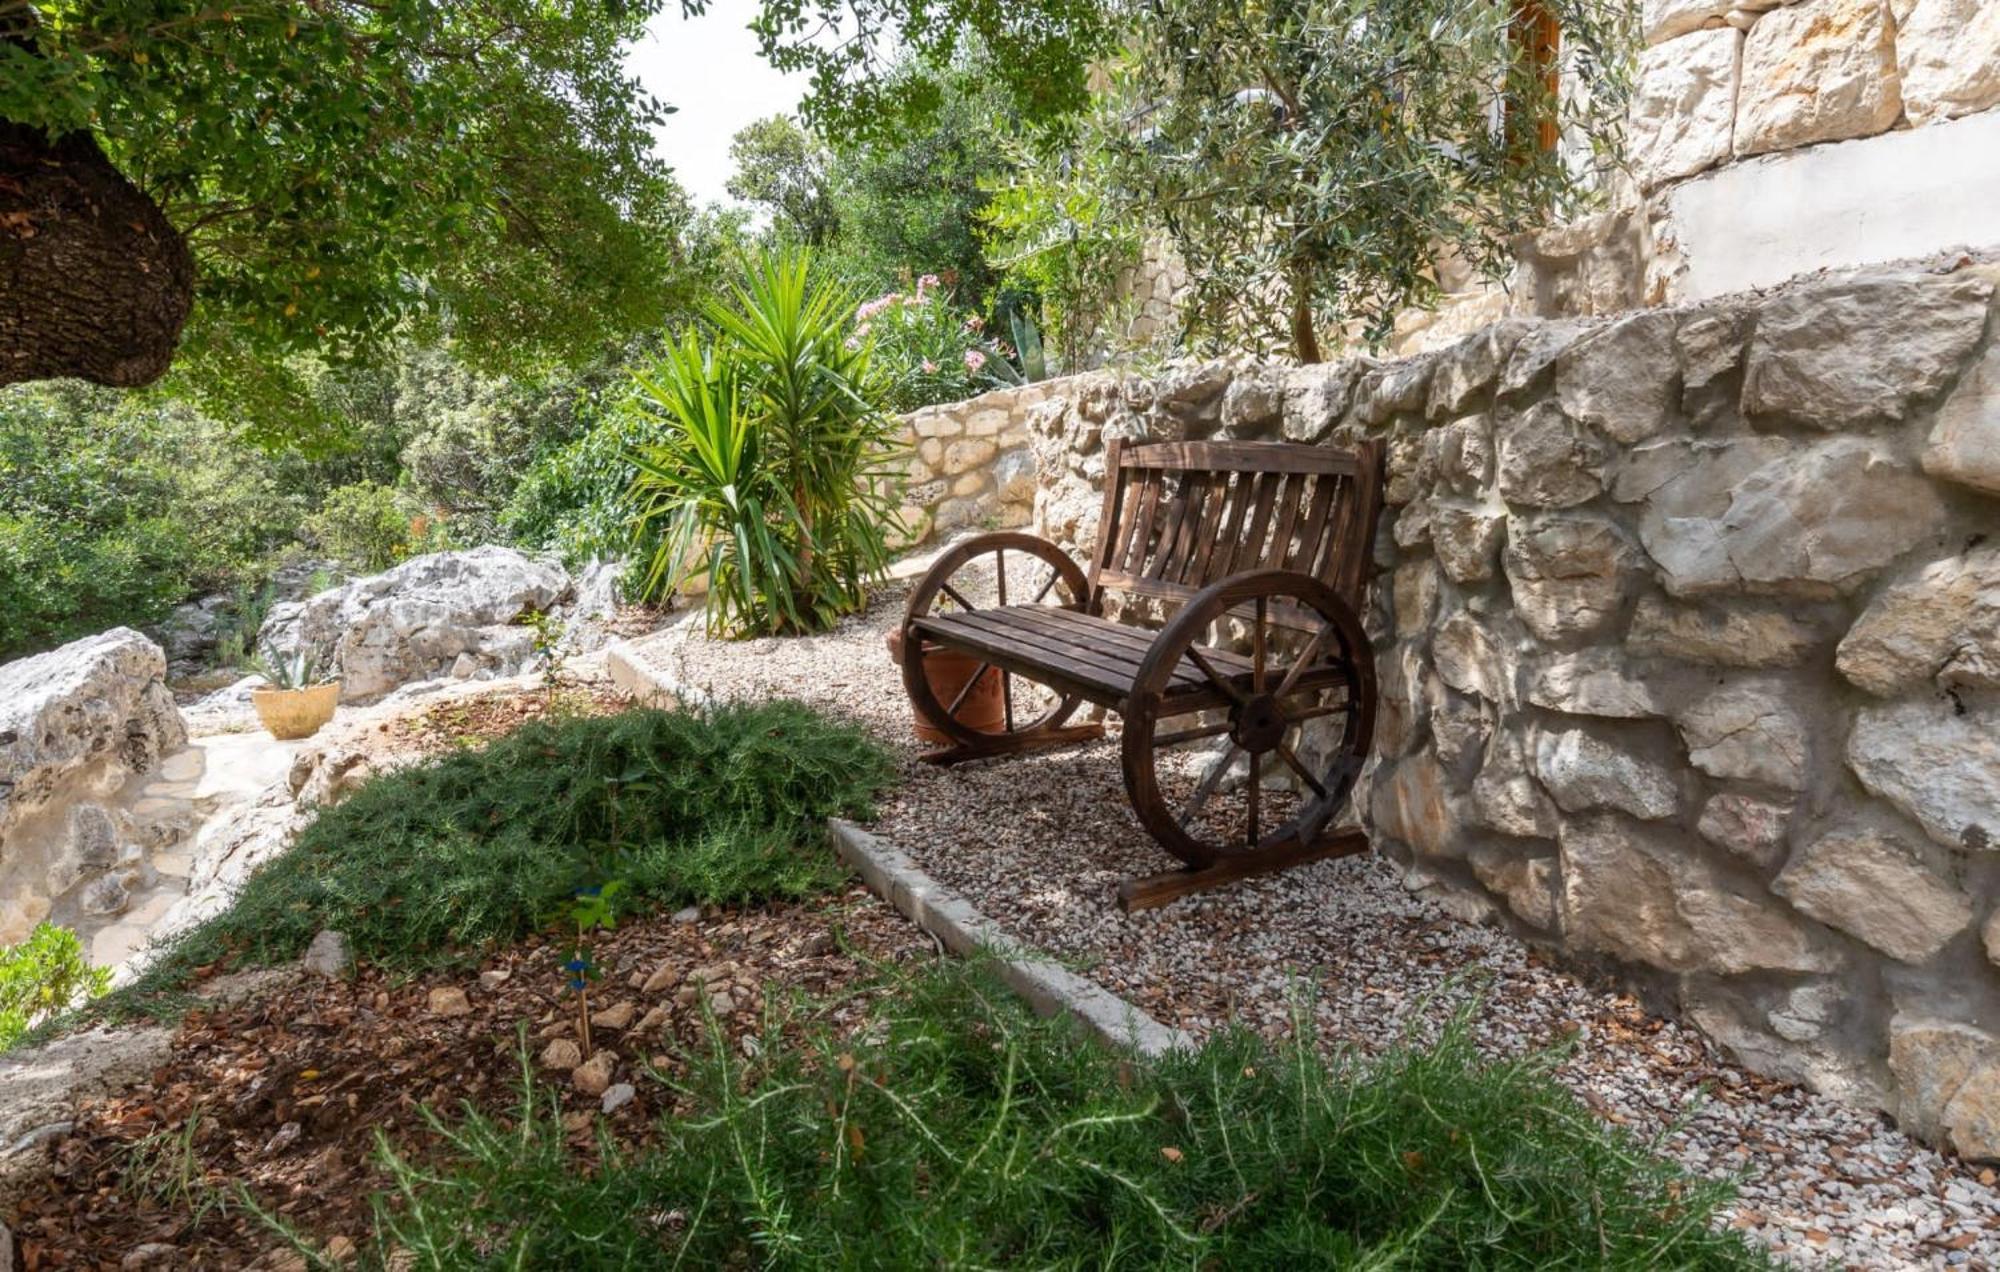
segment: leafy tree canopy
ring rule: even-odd
[[[731,140],[730,157],[735,168],[725,187],[732,197],[762,207],[773,216],[773,226],[791,239],[808,246],[821,247],[835,239],[841,224],[833,199],[832,156],[828,149],[788,115],[776,115],[755,121],[738,131]]]

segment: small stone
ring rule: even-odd
[[[627,999],[594,1013],[591,1018],[591,1022],[594,1027],[623,1031],[629,1026],[637,1014],[637,1005]]]
[[[480,972],[478,980],[480,987],[483,991],[490,993],[496,991],[510,980],[512,972],[507,969],[490,969]]]
[[[313,937],[302,960],[302,967],[309,973],[329,979],[343,977],[353,965],[353,955],[345,933],[332,929],[322,929]]]
[[[121,875],[104,875],[84,887],[78,898],[78,906],[85,914],[100,917],[110,917],[122,914],[130,907],[130,888]]]
[[[664,1007],[656,1006],[648,1011],[639,1021],[635,1030],[642,1033],[654,1031],[663,1027],[670,1018],[670,1012]]]
[[[735,1011],[735,1003],[727,989],[713,990],[709,995],[707,1001],[708,1010],[717,1016],[725,1016]]]
[[[608,1090],[616,1070],[617,1056],[610,1049],[600,1048],[571,1072],[571,1084],[578,1092],[588,1097],[600,1097]]]
[[[697,922],[700,917],[700,909],[696,906],[688,906],[676,911],[671,917],[671,921],[677,924],[689,924]]]
[[[640,984],[640,992],[651,995],[662,993],[679,982],[678,970],[672,960],[665,960]]]
[[[605,1089],[602,1095],[600,1107],[603,1114],[610,1115],[629,1104],[636,1098],[636,1089],[633,1084],[620,1082],[612,1085]]]
[[[146,1242],[135,1246],[125,1254],[119,1266],[128,1272],[139,1269],[164,1268],[173,1267],[181,1261],[178,1247],[165,1242]]]
[[[353,1260],[358,1252],[355,1242],[344,1235],[335,1235],[328,1240],[322,1252],[324,1258],[335,1263],[346,1263]]]
[[[449,1017],[458,1017],[470,1014],[472,1009],[468,996],[463,989],[453,986],[443,986],[431,989],[427,996],[427,1010],[434,1015]]]
[[[581,1050],[577,1043],[567,1038],[556,1038],[545,1047],[540,1056],[540,1063],[546,1068],[559,1071],[567,1071],[572,1070],[582,1063]]]

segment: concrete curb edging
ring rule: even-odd
[[[901,849],[844,820],[829,819],[829,833],[839,857],[857,871],[867,886],[956,955],[989,954],[1001,978],[1040,1016],[1066,1013],[1099,1042],[1150,1057],[1194,1046],[1185,1031],[1167,1027],[1131,1003],[1054,962],[1050,957],[1009,937],[968,902],[934,881]],[[646,705],[702,704],[708,696],[680,683],[678,678],[638,657],[622,639],[605,649],[605,666],[614,683]]]
[[[902,850],[838,817],[828,823],[837,854],[860,874],[869,887],[957,955],[984,952],[993,958],[999,975],[1041,1016],[1066,1013],[1099,1041],[1149,1057],[1194,1047],[1185,1031],[1165,1026],[1134,1005],[1006,935],[971,904],[934,881]]]

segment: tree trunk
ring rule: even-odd
[[[157,380],[169,366],[193,300],[194,266],[187,244],[154,203],[114,167],[88,132],[71,133],[52,142],[39,130],[0,119],[0,385],[69,375],[114,388],[140,386]]]
[[[1288,271],[1292,296],[1291,331],[1295,357],[1301,364],[1312,364],[1320,362],[1323,356],[1318,342],[1312,311],[1310,266],[1295,265]]]

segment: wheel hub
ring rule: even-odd
[[[1264,694],[1252,698],[1235,709],[1231,718],[1231,739],[1239,746],[1252,753],[1265,753],[1275,748],[1282,742],[1290,720],[1274,695]]]

